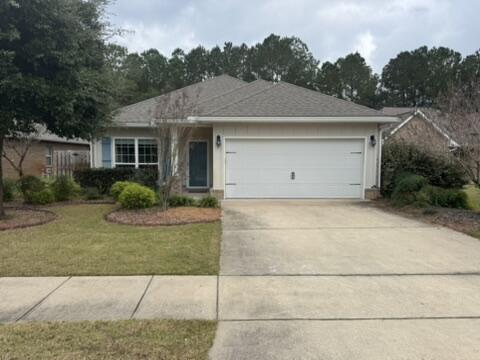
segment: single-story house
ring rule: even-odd
[[[69,139],[63,138],[49,132],[40,127],[36,134],[33,134],[28,137],[12,138],[6,139],[4,149],[5,156],[2,156],[2,163],[4,178],[18,179],[19,175],[18,167],[22,157],[24,158],[22,165],[23,175],[48,176],[71,173],[72,167],[77,166],[89,166],[90,162],[90,145],[89,141],[81,139]]]
[[[447,153],[459,147],[458,143],[454,140],[452,135],[443,126],[446,120],[440,111],[435,109],[429,108],[388,107],[385,107],[380,111],[387,116],[398,116],[401,122],[394,124],[386,124],[383,129],[383,133],[385,142],[397,141],[414,144],[418,146],[426,148],[432,151],[443,153]]]
[[[226,75],[222,75],[164,95],[121,108],[117,113],[111,126],[102,137],[92,144],[93,166],[98,167],[158,167],[158,149],[155,134],[155,126],[163,99],[184,98],[194,99],[196,105],[184,117],[195,130],[188,149],[186,169],[181,191],[189,193],[203,191],[225,199],[240,198],[345,198],[362,199],[374,196],[378,193],[380,174],[381,139],[380,126],[398,121],[397,116],[388,116],[373,109],[284,82],[273,83],[261,80],[248,83]]]

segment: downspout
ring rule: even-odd
[[[378,125],[379,135],[378,134],[379,138],[378,144],[379,143],[378,149],[377,162],[377,179],[376,184],[378,189],[380,190],[381,188],[381,179],[382,159],[382,154],[383,138],[383,134],[382,136],[383,131],[380,125]]]
[[[94,148],[93,141],[92,139],[89,143],[90,157],[90,168],[94,168],[96,167],[94,163]]]

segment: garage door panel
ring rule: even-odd
[[[313,198],[358,198],[361,190],[361,185],[351,186],[345,186],[342,184],[312,184],[304,184],[308,186],[299,185],[291,186],[284,184],[256,183],[250,184],[238,184],[234,186],[228,185],[225,187],[229,198]]]
[[[250,198],[254,197],[273,198],[336,198],[360,198],[362,194],[364,141],[356,139],[248,139],[226,139],[226,198]],[[292,180],[292,171],[295,177]]]

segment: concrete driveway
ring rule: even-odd
[[[217,309],[220,322],[215,342],[210,355],[214,359],[430,359],[480,359],[480,241],[449,229],[433,226],[384,212],[362,202],[321,201],[231,201],[224,203],[223,233]]]

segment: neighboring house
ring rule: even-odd
[[[39,130],[38,135],[32,136],[27,144],[25,140],[6,139],[4,150],[10,160],[12,160],[17,167],[21,156],[25,153],[25,158],[22,165],[24,175],[47,176],[70,173],[72,167],[80,165],[88,166],[90,162],[90,145],[88,141],[77,139],[72,139],[68,140],[47,132],[44,130]],[[2,156],[2,162],[4,178],[18,178],[18,172],[8,160]]]
[[[400,141],[417,145],[428,149],[432,151],[447,153],[459,146],[448,132],[444,129],[442,125],[445,121],[440,111],[434,109],[422,108],[406,108],[386,107],[381,110],[384,115],[391,116],[397,116],[401,119],[401,123],[385,125],[383,129],[383,134],[385,142],[394,141]]]
[[[188,166],[182,186],[182,192],[210,192],[221,198],[351,198],[360,199],[374,195],[378,191],[380,171],[379,156],[381,149],[379,138],[381,125],[398,121],[396,116],[387,116],[375,110],[284,82],[275,83],[259,80],[247,83],[225,74],[171,93],[169,98],[178,98],[182,93],[196,99],[196,111],[187,118],[194,128],[194,138],[189,145]],[[107,130],[104,137],[94,142],[92,148],[93,166],[98,167],[158,167],[157,147],[154,124],[158,105],[163,97],[146,100],[120,109],[116,115],[112,127]]]

